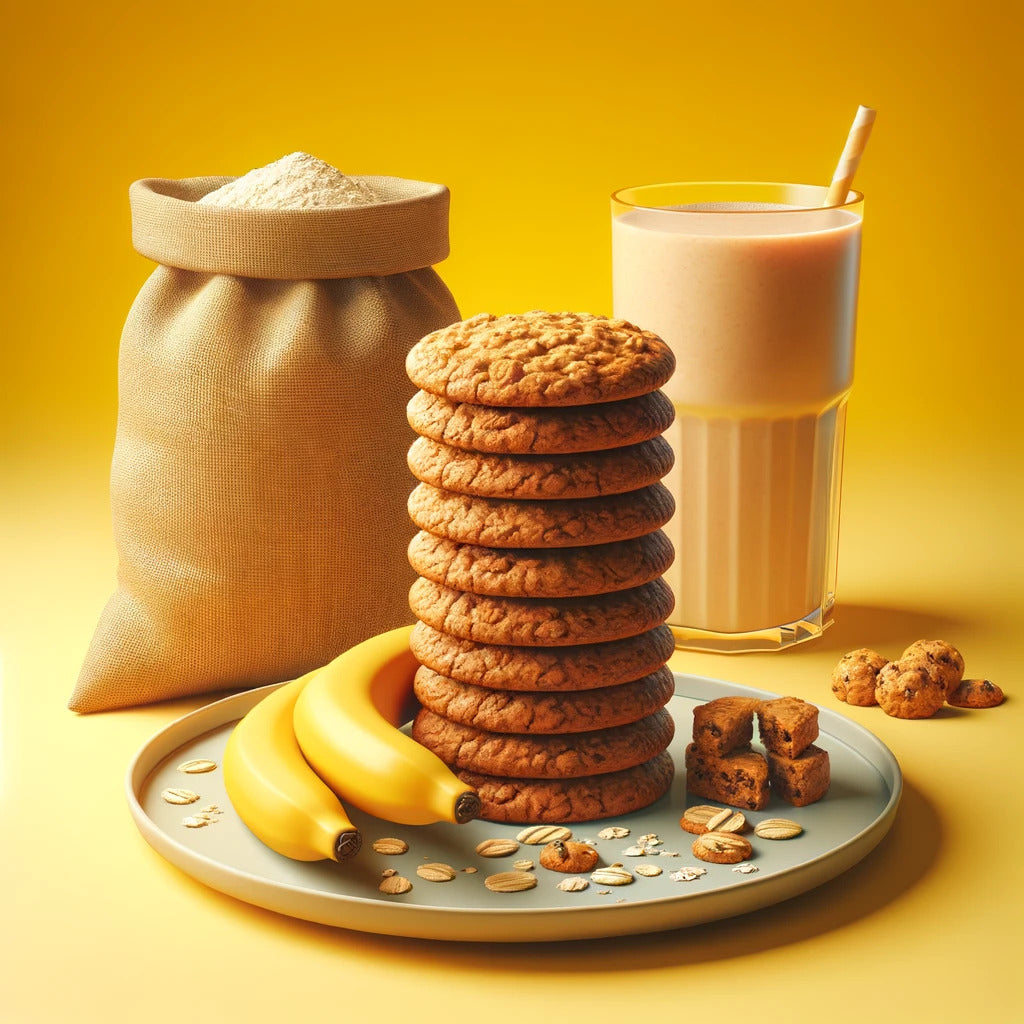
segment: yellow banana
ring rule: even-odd
[[[418,825],[441,821],[463,823],[477,816],[481,803],[475,791],[460,780],[436,755],[399,730],[412,693],[417,662],[409,647],[411,627],[406,626],[376,635],[352,647],[318,671],[296,701],[293,717],[295,736],[309,764],[341,799],[382,819],[398,823]]]
[[[227,795],[244,823],[266,846],[291,859],[306,861],[329,859],[341,862],[357,854],[362,838],[337,797],[306,763],[294,735],[292,721],[296,700],[316,673],[309,673],[272,691],[249,710],[231,731],[222,762]]]

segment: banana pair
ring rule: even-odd
[[[362,837],[345,810],[346,802],[382,819],[403,824],[425,824],[438,821],[465,823],[480,813],[480,798],[435,755],[399,730],[411,697],[417,662],[409,649],[410,627],[400,627],[357,644],[324,667],[285,684],[258,702],[233,728],[223,758],[224,779],[229,798],[244,823],[268,847],[289,858],[307,861],[326,859],[342,861],[357,854]]]

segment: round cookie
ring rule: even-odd
[[[917,719],[930,717],[944,705],[946,698],[946,683],[934,665],[923,662],[907,666],[901,661],[888,663],[878,674],[875,693],[876,701],[885,713],[893,717],[905,719]]]
[[[412,737],[454,769],[516,778],[563,779],[619,771],[647,761],[666,749],[673,738],[674,722],[670,712],[662,709],[637,722],[626,725],[580,733],[539,735],[490,732],[450,721],[427,709],[421,709],[412,724]]]
[[[663,625],[623,640],[568,647],[532,647],[483,644],[449,635],[418,621],[411,632],[410,647],[418,661],[441,675],[480,686],[521,692],[554,691],[566,692],[607,687],[636,680],[661,668],[674,653],[674,638],[669,626]]]
[[[597,643],[621,639],[647,631],[664,622],[671,612],[674,599],[670,587],[660,578],[636,588],[592,596],[572,598],[511,598],[474,594],[443,586],[420,576],[410,588],[409,606],[416,618],[439,630],[461,638],[488,644],[504,644],[520,646],[555,646]]]
[[[945,683],[947,694],[956,689],[963,677],[964,667],[964,659],[957,649],[944,641],[929,640],[921,639],[906,648],[900,657],[900,663],[906,667],[921,664],[932,665]]]
[[[706,862],[718,864],[736,864],[750,858],[753,851],[751,843],[743,837],[734,833],[709,831],[697,836],[692,845],[692,851],[695,857]]]
[[[665,532],[658,530],[638,538],[608,544],[558,549],[502,549],[456,542],[422,531],[414,536],[408,547],[409,562],[417,574],[442,585],[473,593],[512,597],[578,597],[629,589],[652,581],[667,571],[673,560],[673,547]]]
[[[595,869],[599,859],[598,851],[588,843],[570,840],[555,840],[544,847],[540,853],[539,864],[546,869],[563,873],[584,873]]]
[[[660,436],[674,421],[674,409],[668,397],[660,390],[627,400],[564,408],[505,408],[453,402],[420,389],[407,404],[407,420],[417,434],[454,447],[482,453],[512,455],[518,454],[557,455],[607,450],[635,444]]]
[[[487,497],[538,500],[590,498],[636,490],[657,482],[670,471],[674,457],[669,443],[660,437],[622,448],[563,456],[503,456],[469,452],[419,436],[411,446],[407,456],[408,468],[418,480],[452,492]]]
[[[479,819],[495,822],[548,824],[586,822],[621,816],[648,806],[666,794],[671,787],[674,771],[674,763],[670,753],[666,750],[652,760],[631,769],[583,778],[559,780],[534,780],[496,777],[462,770],[457,773],[462,780],[475,789],[482,803]]]
[[[975,709],[996,707],[1004,701],[1004,693],[1000,687],[988,680],[980,679],[967,679],[960,682],[952,692],[948,693],[946,699],[949,704],[956,707]]]
[[[457,402],[508,407],[573,406],[625,399],[655,391],[670,379],[676,363],[672,351],[660,337],[626,322],[584,313],[532,311],[524,314],[481,314],[426,335],[411,348],[406,361],[407,375],[417,387]]]
[[[536,501],[478,497],[459,494],[419,482],[410,495],[407,506],[410,516],[418,528],[451,540],[493,547],[520,548],[555,548],[607,543],[635,538],[658,530],[668,522],[674,512],[674,501],[668,489],[660,482],[628,493],[592,498]]]
[[[581,732],[627,724],[652,714],[666,705],[674,692],[674,677],[667,665],[640,679],[614,686],[581,691],[529,693],[487,688],[445,677],[422,665],[415,675],[414,692],[421,705],[438,715],[460,724],[495,732],[562,733]]]
[[[831,678],[831,688],[833,693],[839,700],[855,706],[872,706],[876,704],[875,691],[878,673],[889,661],[877,652],[866,647],[846,653],[841,659],[833,671]]]

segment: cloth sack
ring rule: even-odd
[[[405,460],[413,436],[404,411],[413,389],[405,373],[404,356],[420,336],[459,320],[457,305],[432,266],[448,256],[448,190],[440,185],[383,177],[364,178],[383,198],[376,205],[292,210],[231,208],[194,202],[230,178],[208,177],[179,180],[145,179],[129,187],[135,250],[160,264],[143,285],[128,315],[120,343],[118,421],[111,471],[111,512],[119,560],[117,589],[103,611],[68,707],[85,713],[226,689],[242,689],[301,676],[369,635],[409,622],[408,589],[414,578],[405,553],[412,529],[405,506],[412,482]]]

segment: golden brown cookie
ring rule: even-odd
[[[653,392],[669,380],[676,364],[670,347],[656,335],[627,323],[585,313],[532,311],[524,314],[493,315],[481,314],[427,335],[412,347],[405,362],[408,376],[417,387],[457,402],[509,407],[573,406],[625,399]]]
[[[628,590],[577,598],[508,598],[474,594],[443,586],[421,577],[410,588],[410,608],[416,617],[436,629],[458,637],[488,644],[555,646],[596,643],[621,639],[648,631],[666,620],[673,606],[673,595],[668,585],[661,578]]]
[[[936,665],[922,658],[906,667],[902,661],[889,663],[878,674],[875,693],[876,701],[885,713],[893,717],[905,719],[918,719],[930,717],[943,706],[946,700],[946,681]]]
[[[830,762],[828,752],[811,743],[799,756],[792,758],[771,751],[767,752],[770,787],[774,795],[795,806],[805,806],[821,799],[830,787]]]
[[[419,436],[412,444],[407,455],[408,468],[418,480],[452,492],[487,497],[539,500],[590,498],[636,490],[660,481],[672,468],[673,456],[669,443],[661,436],[626,448],[562,456],[534,455],[515,456],[495,455],[470,452]]]
[[[540,865],[549,870],[565,873],[581,873],[591,871],[597,864],[599,857],[598,851],[592,846],[584,842],[569,840],[556,840],[544,846],[539,857]]]
[[[908,646],[899,659],[902,666],[909,667],[923,664],[933,666],[945,685],[947,694],[956,689],[963,677],[964,667],[964,660],[960,652],[953,646],[941,640],[928,640],[922,639]]]
[[[674,676],[667,666],[637,680],[613,686],[590,690],[532,693],[483,687],[442,676],[422,664],[415,675],[414,692],[421,705],[440,716],[461,724],[500,733],[566,733],[587,731],[621,725],[636,721],[664,707],[674,692]]]
[[[420,389],[407,406],[408,423],[420,435],[462,449],[484,453],[512,455],[519,454],[556,455],[606,450],[639,443],[661,435],[673,423],[674,409],[668,397],[661,390],[627,400],[566,408],[505,408],[453,402]]]
[[[952,706],[975,709],[996,707],[1004,701],[1004,693],[1000,687],[988,680],[980,679],[968,679],[960,682],[951,693],[947,694],[946,700]]]
[[[529,647],[483,644],[449,635],[418,621],[411,632],[410,647],[418,661],[442,675],[481,686],[529,692],[540,691],[572,691],[611,686],[631,681],[654,672],[666,663],[674,651],[674,640],[670,627],[663,625],[624,640],[567,647]]]
[[[672,740],[674,725],[672,716],[664,709],[636,722],[616,727],[571,734],[537,735],[488,732],[448,720],[427,709],[422,709],[413,721],[412,734],[415,739],[454,769],[516,778],[563,779],[618,771],[645,762],[665,750]]]
[[[875,693],[878,672],[889,662],[886,658],[872,649],[863,648],[847,652],[840,660],[831,675],[831,688],[833,693],[839,700],[855,706],[872,706],[876,704]]]
[[[651,533],[665,525],[674,513],[674,501],[668,489],[660,482],[623,494],[581,499],[520,500],[471,496],[443,490],[421,482],[413,489],[408,501],[408,513],[418,528],[455,541],[501,548],[559,548],[621,541]]]
[[[767,750],[792,758],[798,757],[819,736],[818,708],[813,704],[798,698],[787,696],[759,703],[757,710],[760,740]]]
[[[750,858],[753,850],[749,841],[743,837],[734,833],[709,831],[697,836],[692,845],[692,851],[695,857],[706,862],[718,864],[735,864]]]
[[[439,584],[463,591],[496,596],[549,598],[587,596],[632,588],[649,582],[663,575],[671,565],[674,552],[667,535],[661,530],[625,541],[581,547],[544,549],[506,549],[459,543],[421,530],[415,534],[408,548],[409,562],[416,573]]]
[[[671,754],[665,751],[649,761],[630,769],[587,777],[557,780],[538,780],[498,777],[466,771],[457,772],[460,778],[475,789],[483,803],[479,819],[496,822],[545,824],[549,823],[586,822],[621,816],[649,806],[667,793],[673,781],[674,764]]]
[[[770,797],[767,759],[762,754],[749,749],[741,749],[719,757],[701,750],[691,742],[685,749],[686,782],[688,791],[696,796],[748,810],[763,810]]]

